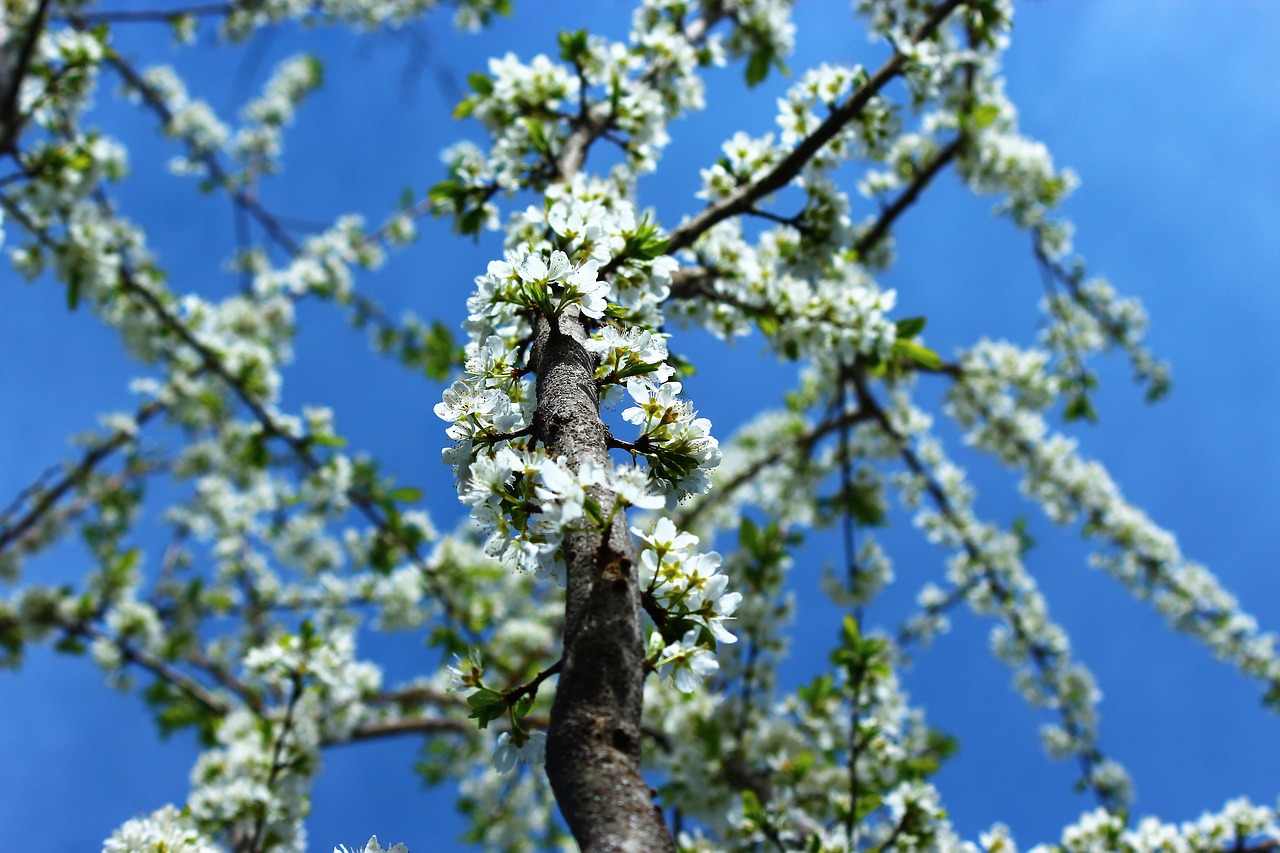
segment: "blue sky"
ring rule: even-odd
[[[1145,302],[1152,319],[1150,345],[1174,364],[1174,391],[1166,401],[1147,407],[1119,359],[1103,364],[1098,425],[1078,428],[1084,451],[1105,463],[1128,497],[1177,536],[1185,553],[1211,567],[1268,628],[1280,628],[1274,537],[1280,509],[1280,381],[1274,368],[1280,331],[1280,162],[1273,156],[1280,137],[1280,7],[1261,2],[1030,0],[1020,4],[1006,74],[1025,129],[1081,175],[1083,184],[1066,208],[1091,269]],[[287,33],[259,42],[260,64],[203,47],[175,53],[160,28],[121,31],[119,43],[141,61],[174,63],[223,115],[258,86],[275,61],[305,48],[325,57],[327,88],[308,102],[287,139],[286,168],[264,195],[274,210],[321,221],[353,209],[378,222],[407,186],[421,192],[441,176],[438,151],[479,128],[452,121],[440,71],[461,80],[493,54],[555,52],[555,29],[585,26],[619,36],[629,3],[563,4],[517,0],[515,17],[478,36],[457,36],[438,18],[423,30],[428,68],[406,84],[410,51],[402,38],[355,39],[338,32]],[[971,458],[951,439],[949,445],[982,487],[979,512],[1002,523],[1026,513],[1038,540],[1028,564],[1103,690],[1101,744],[1135,777],[1138,813],[1187,820],[1239,793],[1274,804],[1280,720],[1260,708],[1260,689],[1225,668],[1102,575],[1086,567],[1079,534],[1056,530],[1016,495],[1015,480],[988,460]],[[129,816],[184,799],[196,746],[183,735],[160,745],[139,699],[110,691],[88,661],[34,651],[22,672],[0,676],[0,826],[6,839],[35,840],[48,850],[89,850]],[[937,779],[954,822],[970,838],[996,820],[1008,822],[1023,845],[1047,840],[1092,803],[1069,789],[1073,768],[1043,758],[1036,733],[1044,718],[1028,711],[987,649],[988,624],[963,615],[905,678],[932,723],[960,738],[961,751]],[[94,427],[98,412],[133,408],[126,381],[135,374],[112,333],[85,311],[68,315],[61,289],[46,281],[29,286],[0,272],[0,504],[70,451],[67,435]],[[929,344],[946,354],[985,335],[1032,341],[1040,287],[1027,240],[946,175],[901,223],[898,264],[884,279],[898,290],[902,316],[927,315]],[[372,450],[403,481],[421,486],[441,528],[461,515],[439,455],[444,425],[430,412],[441,390],[373,357],[331,308],[304,306],[295,365],[288,371],[284,404],[330,403],[352,447]],[[145,225],[175,288],[217,295],[237,286],[220,268],[233,236],[226,201],[197,196],[191,181],[166,177],[163,164],[173,153],[148,116],[111,98],[113,79],[99,99],[99,123],[130,146],[134,177],[121,188],[123,211]],[[317,787],[310,833],[316,851],[369,837],[405,841],[413,852],[450,849],[440,839],[457,828],[444,792],[424,793],[410,772],[416,745],[391,742],[332,751]],[[708,111],[671,127],[674,142],[640,195],[668,227],[696,207],[697,173],[734,129],[769,130],[780,79],[745,94],[738,68],[712,74]],[[438,229],[358,285],[396,312],[404,308],[457,325],[473,277],[497,251],[492,239],[473,246]],[[778,401],[793,371],[767,364],[754,368],[757,392],[744,399],[738,370],[760,347],[750,339],[729,349],[692,333],[672,343],[700,365],[687,391],[723,439],[763,401]],[[797,9],[797,72],[821,61],[878,63],[884,49],[867,43],[847,4],[817,0]],[[800,614],[791,679],[820,667],[840,616],[816,598],[818,565],[837,554],[822,540],[795,569]],[[941,573],[943,558],[901,524],[891,532],[900,589],[870,615],[888,624],[902,598]],[[30,567],[33,581],[72,580],[84,569],[84,554],[67,547]]]

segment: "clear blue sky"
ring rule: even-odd
[[[1275,369],[1280,327],[1280,54],[1274,50],[1280,7],[1265,2],[1030,0],[1019,5],[1007,76],[1024,125],[1084,180],[1065,212],[1078,224],[1076,247],[1124,293],[1142,297],[1152,318],[1151,346],[1175,367],[1173,395],[1154,408],[1144,405],[1119,360],[1104,367],[1099,425],[1080,429],[1084,449],[1107,465],[1127,496],[1177,535],[1185,553],[1211,567],[1269,628],[1280,628],[1276,535],[1280,506],[1280,380]],[[283,213],[323,221],[353,209],[378,222],[407,186],[420,192],[440,177],[439,150],[477,127],[450,121],[438,72],[461,80],[493,54],[555,52],[555,29],[586,26],[620,35],[629,3],[570,4],[516,0],[516,17],[479,36],[459,36],[437,18],[424,30],[426,69],[406,86],[409,42],[386,37],[360,40],[330,30],[255,41],[265,61],[231,59],[211,48],[171,51],[162,28],[133,30],[120,44],[148,62],[173,62],[223,115],[259,85],[275,60],[306,48],[325,57],[327,88],[308,103],[287,139],[286,170],[267,190],[266,203]],[[998,522],[1026,513],[1039,543],[1028,564],[1103,689],[1101,744],[1135,777],[1138,813],[1185,820],[1240,793],[1274,804],[1280,720],[1260,708],[1260,689],[1219,664],[1104,576],[1085,567],[1079,535],[1055,530],[1017,496],[1011,476],[949,442],[983,487],[978,510]],[[0,837],[58,851],[91,850],[124,819],[185,798],[195,746],[187,736],[159,744],[140,699],[108,690],[89,661],[35,651],[21,673],[0,673]],[[963,615],[906,677],[932,723],[959,737],[962,750],[937,779],[948,810],[966,838],[1003,819],[1024,846],[1049,840],[1091,802],[1069,790],[1073,768],[1042,757],[1036,728],[1048,719],[1028,711],[987,649],[988,625]],[[111,333],[85,311],[68,316],[61,289],[44,280],[29,288],[8,271],[0,275],[0,504],[69,451],[66,436],[94,426],[97,412],[133,408],[125,383],[135,372]],[[902,316],[928,315],[928,343],[946,354],[984,334],[1028,343],[1034,336],[1040,286],[1027,241],[947,175],[903,221],[898,240],[901,261],[886,280],[899,291]],[[439,456],[444,426],[430,412],[441,390],[375,358],[327,307],[306,306],[284,404],[329,403],[352,447],[371,450],[405,481],[422,486],[442,529],[460,514]],[[121,191],[124,212],[146,226],[174,287],[218,295],[236,287],[219,266],[234,239],[226,200],[196,196],[191,181],[165,177],[163,164],[175,151],[157,136],[152,118],[110,98],[114,79],[99,100],[101,126],[130,146],[134,177]],[[372,832],[420,853],[449,849],[440,839],[458,826],[442,793],[424,794],[410,771],[417,746],[405,740],[333,751],[315,792],[312,849],[363,842]],[[779,79],[744,96],[739,68],[713,75],[709,111],[672,126],[673,144],[641,195],[668,227],[696,206],[697,173],[734,129],[770,130]],[[438,229],[359,285],[395,312],[407,308],[457,324],[473,277],[497,251],[493,239],[472,246]],[[673,344],[700,364],[690,395],[725,439],[761,399],[778,399],[790,370],[761,367],[760,393],[744,401],[734,372],[759,346],[749,340],[730,351],[695,334]],[[812,1],[798,8],[796,71],[820,62],[879,61],[843,2]],[[839,617],[815,598],[819,553],[794,573],[801,597],[793,679],[820,666]],[[892,534],[902,595],[939,576],[945,555],[918,543],[903,525]],[[74,579],[84,568],[84,554],[68,547],[31,567],[34,580]]]

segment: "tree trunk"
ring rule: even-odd
[[[568,535],[563,544],[567,573],[564,656],[548,732],[546,769],[560,809],[583,852],[628,851],[635,853],[674,851],[674,843],[640,771],[640,726],[645,672],[640,597],[633,542],[623,512],[619,510],[606,532],[593,529]],[[594,381],[594,357],[581,346],[587,332],[576,308],[570,308],[554,319],[538,318],[532,359],[537,379],[536,433],[552,456],[563,457],[575,473],[584,458],[608,465],[607,431],[599,416],[599,393]],[[607,514],[614,501],[614,493],[597,486],[589,491]]]

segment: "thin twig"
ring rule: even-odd
[[[119,431],[85,453],[78,464],[47,490],[41,492],[39,497],[22,517],[0,529],[0,551],[21,539],[66,493],[80,484],[93,472],[96,467],[117,450],[135,440],[135,432]],[[134,417],[139,429],[152,418],[165,409],[164,405],[154,400],[140,407]],[[12,506],[16,509],[23,495],[30,495],[39,490],[39,483],[47,475],[42,475],[35,484],[23,490]],[[4,518],[9,514],[7,509]]]
[[[236,8],[234,3],[204,3],[164,10],[108,10],[79,12],[73,15],[54,16],[54,20],[71,22],[76,24],[121,23],[171,23],[175,18],[224,16],[228,15]]]

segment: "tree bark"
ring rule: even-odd
[[[618,512],[605,532],[594,528],[567,535],[563,544],[567,575],[565,630],[563,662],[548,731],[546,769],[560,809],[581,849],[587,853],[659,853],[674,850],[674,842],[640,770],[640,729],[645,671],[641,605],[634,546],[623,511]],[[608,466],[607,431],[599,415],[599,393],[594,380],[595,358],[581,346],[587,331],[575,306],[555,318],[539,317],[531,360],[536,373],[537,401],[535,433],[553,457],[563,457],[574,472],[587,457]],[[612,492],[596,485],[589,492],[607,514],[615,499]]]

